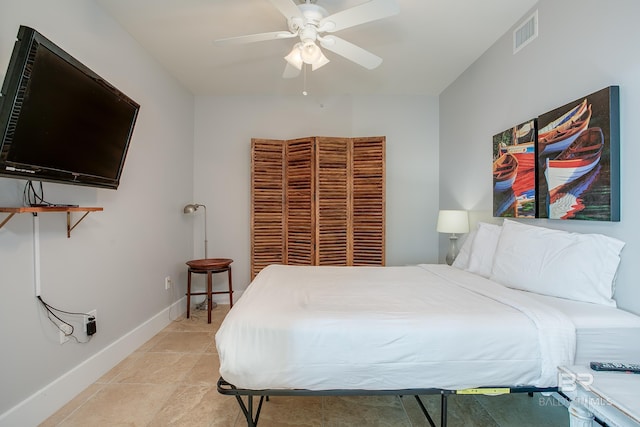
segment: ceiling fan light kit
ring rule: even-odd
[[[280,12],[287,19],[288,31],[279,31],[234,37],[216,40],[217,43],[228,44],[249,43],[270,40],[286,39],[296,37],[300,40],[284,58],[287,63],[283,74],[283,78],[293,78],[298,76],[304,64],[310,65],[314,71],[330,62],[316,42],[324,48],[370,70],[375,68],[383,62],[381,58],[366,50],[334,35],[321,35],[321,33],[330,33],[397,14],[399,10],[396,0],[372,0],[357,6],[329,15],[326,9],[307,0],[301,4],[297,4],[292,0],[269,0]]]
[[[331,61],[326,57],[318,46],[313,42],[309,41],[305,43],[300,42],[295,45],[288,55],[284,57],[287,62],[298,70],[301,70],[303,64],[308,64],[312,66],[312,70],[316,70]]]

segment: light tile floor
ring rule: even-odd
[[[183,318],[176,320],[45,421],[41,426],[150,426],[217,426],[242,427],[246,424],[235,398],[219,394],[216,388],[219,364],[214,341],[214,335],[228,310],[228,305],[219,305],[212,313],[212,324],[207,324],[205,311],[195,311],[190,319]],[[413,396],[379,396],[275,397],[264,403],[258,425],[262,427],[307,426],[387,426],[429,426]],[[550,398],[539,395],[514,394],[493,397],[479,396],[452,396],[448,398],[448,426],[509,427],[569,426],[568,410]],[[421,396],[437,425],[440,418],[440,396]]]

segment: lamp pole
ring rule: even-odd
[[[206,207],[205,205],[201,205],[204,209],[204,256],[206,260],[208,257],[208,250],[207,229],[207,214]]]
[[[186,214],[190,214],[195,212],[200,207],[204,207],[204,258],[208,260],[208,250],[207,227],[207,217],[206,206],[202,204],[196,204],[189,204],[184,207],[183,212]]]

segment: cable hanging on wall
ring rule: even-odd
[[[87,313],[65,311],[52,306],[44,301],[42,297],[38,294],[37,299],[42,305],[46,312],[48,320],[62,333],[68,338],[72,338],[79,343],[88,343],[93,334],[87,334],[87,341],[81,341],[74,335],[75,327],[70,323],[64,320],[59,316],[55,312],[75,316],[82,316],[91,319],[91,315]],[[95,325],[95,319],[93,321]]]

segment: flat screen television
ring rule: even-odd
[[[0,176],[37,181],[47,181],[104,188],[117,189],[139,109],[138,104],[35,30],[25,26],[20,26],[1,92],[0,103]]]

